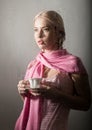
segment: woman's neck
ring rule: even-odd
[[[45,53],[52,53],[53,51],[57,51],[62,49],[64,48],[57,48],[59,47],[52,49],[42,49],[42,52]]]

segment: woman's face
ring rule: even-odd
[[[39,48],[43,50],[44,51],[50,51],[58,49],[57,38],[56,32],[54,27],[50,25],[48,21],[43,18],[40,18],[40,17],[36,19],[34,23],[34,37],[37,44]]]

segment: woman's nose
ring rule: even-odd
[[[41,30],[39,30],[38,35],[39,38],[42,38],[43,36],[43,31]]]

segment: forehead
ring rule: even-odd
[[[42,17],[39,17],[35,19],[34,24],[35,27],[46,26],[51,26],[51,24],[47,19]]]

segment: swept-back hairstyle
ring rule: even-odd
[[[39,13],[35,16],[34,21],[34,23],[36,19],[40,17],[46,19],[49,23],[50,24],[54,27],[55,27],[56,30],[58,34],[58,39],[57,43],[59,44],[59,47],[62,47],[62,45],[65,39],[65,32],[64,23],[62,18],[60,14],[55,11],[51,10],[49,11],[43,11]]]

